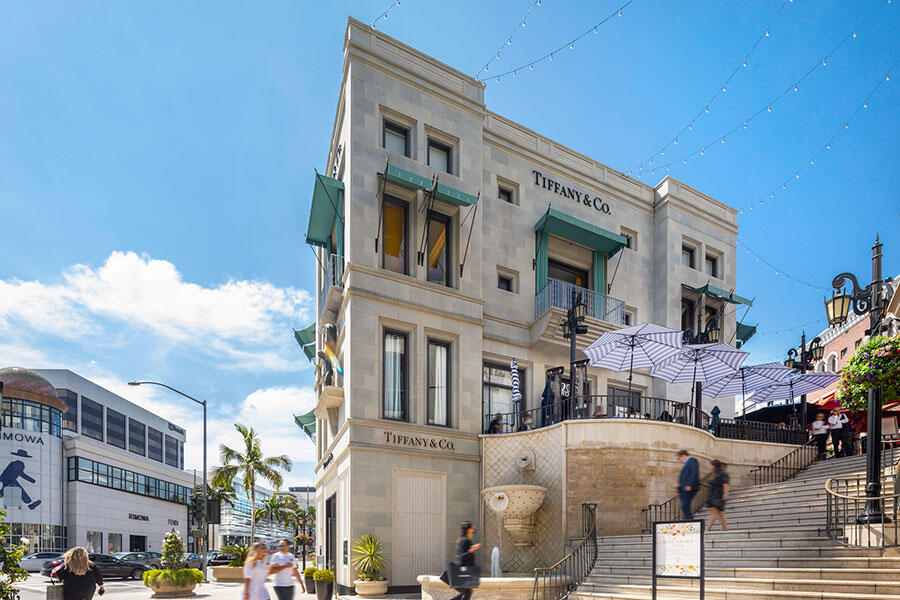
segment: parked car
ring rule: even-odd
[[[139,579],[143,577],[143,572],[150,569],[151,567],[142,563],[122,560],[109,555],[99,554],[89,554],[89,558],[96,566],[100,571],[104,578],[112,578],[117,577],[135,579]],[[45,562],[41,570],[41,575],[49,577],[53,569],[62,564],[64,559],[58,558]]]
[[[208,563],[211,566],[226,566],[230,563],[237,558],[237,555],[230,554],[216,553],[218,554],[214,557],[209,558]]]
[[[183,553],[183,559],[186,564],[188,568],[200,569],[202,565],[202,556],[198,554],[194,553]]]
[[[57,552],[37,552],[23,557],[20,561],[20,566],[27,571],[32,572],[37,572],[41,571],[43,564],[49,560],[61,557],[63,553]]]
[[[161,559],[147,552],[119,552],[111,555],[120,560],[132,562],[136,562],[147,565],[150,568],[161,568]]]

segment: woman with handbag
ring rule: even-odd
[[[63,600],[91,600],[95,592],[95,588],[99,588],[99,595],[103,595],[105,591],[101,572],[89,559],[88,553],[84,547],[75,547],[66,552],[64,556],[64,563],[53,575],[63,583]]]
[[[469,521],[464,521],[461,526],[461,534],[457,541],[455,565],[462,567],[476,567],[474,553],[482,545],[473,543],[473,538],[475,531],[474,525]],[[473,590],[470,586],[463,588],[455,588],[459,593],[450,600],[470,600]],[[451,584],[456,582],[451,581]]]

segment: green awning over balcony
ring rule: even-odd
[[[310,362],[314,361],[315,356],[316,323],[315,322],[301,330],[294,330],[295,339]]]
[[[602,254],[612,256],[627,244],[626,238],[561,212],[549,209],[534,226],[534,232],[543,231],[588,247]]]
[[[335,222],[342,210],[344,185],[341,181],[317,174],[315,180],[307,232],[306,237],[306,243],[322,247],[329,248],[329,239],[331,238]]]
[[[300,415],[295,415],[295,424],[299,427],[308,435],[313,442],[315,442],[316,426],[315,408],[307,413]]]
[[[757,326],[751,326],[737,321],[736,328],[736,336],[742,343],[746,343],[757,331]]]
[[[711,285],[707,284],[703,286],[695,288],[690,286],[684,285],[686,288],[701,294],[705,294],[711,297],[734,304],[741,304],[749,306],[752,306],[752,300],[747,299],[732,292],[729,292]]]
[[[387,180],[412,189],[427,191],[432,189],[432,180],[389,164],[386,171],[382,176]],[[477,203],[477,197],[440,183],[439,182],[435,193],[435,197],[444,201],[460,206],[470,206]]]

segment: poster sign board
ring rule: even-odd
[[[898,429],[897,416],[891,416],[889,417],[882,417],[882,435],[895,435],[899,433]]]
[[[657,578],[700,579],[700,599],[704,599],[704,520],[692,520],[690,521],[672,521],[654,522],[652,536],[652,595],[655,600],[656,596]]]

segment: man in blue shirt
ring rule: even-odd
[[[684,520],[693,520],[693,516],[691,508],[691,503],[699,488],[699,464],[696,458],[690,456],[686,450],[679,450],[676,455],[683,466],[679,476],[678,490]]]

